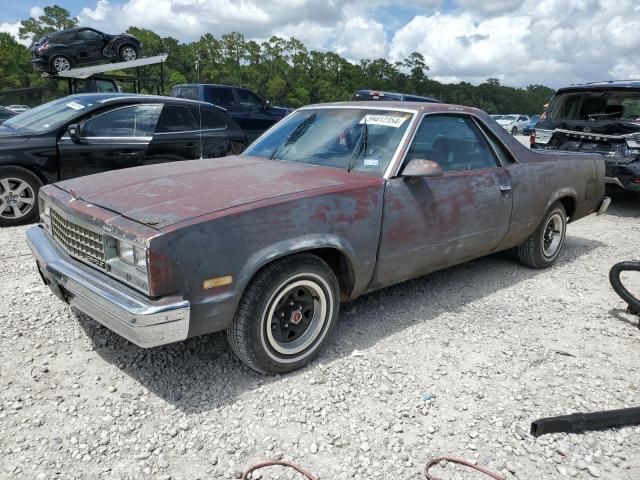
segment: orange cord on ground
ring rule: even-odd
[[[250,473],[256,470],[271,466],[282,466],[294,469],[299,473],[305,476],[310,480],[318,480],[318,478],[303,468],[291,462],[283,460],[276,460],[272,461],[267,461],[256,464],[252,466],[244,472],[241,480],[247,480]]]
[[[448,462],[462,465],[470,468],[480,472],[496,480],[505,480],[504,477],[480,466],[474,464],[470,462],[463,459],[452,457],[439,457],[428,462],[425,466],[424,470],[424,474],[427,480],[443,480],[438,477],[433,476],[427,471],[431,468],[439,463],[444,460]]]
[[[428,462],[424,468],[424,475],[427,480],[442,480],[438,477],[433,476],[429,473],[429,469],[443,461],[462,465],[468,467],[484,474],[496,480],[506,480],[503,476],[465,460],[453,457],[439,457]],[[262,462],[254,465],[244,472],[241,480],[247,480],[250,473],[263,468],[273,466],[282,466],[294,469],[299,473],[305,476],[309,480],[319,480],[318,478],[303,468],[291,462],[284,460],[275,460]]]

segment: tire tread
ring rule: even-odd
[[[338,284],[330,267],[321,259],[315,255],[307,253],[299,253],[284,258],[267,265],[251,280],[242,297],[233,320],[226,331],[227,340],[231,349],[240,360],[252,369],[265,374],[275,373],[265,369],[250,347],[249,330],[259,314],[254,307],[261,302],[261,294],[272,286],[272,279],[285,272],[290,271],[301,264],[313,264],[324,270],[333,277],[333,281]],[[338,302],[333,306],[337,311],[339,307]],[[314,357],[315,353],[309,359]]]

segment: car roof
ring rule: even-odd
[[[175,97],[152,95],[121,93],[84,93],[71,95],[65,98],[80,98],[102,104],[111,103],[152,103],[156,102],[167,103],[175,103],[188,104],[196,106],[198,105],[215,108],[227,112],[224,108],[219,107],[210,103],[206,102]]]
[[[341,108],[347,108],[351,107],[355,109],[362,108],[381,110],[390,110],[411,111],[417,113],[468,113],[480,116],[489,116],[483,111],[476,108],[465,106],[442,103],[432,103],[422,102],[400,101],[394,100],[385,102],[375,101],[360,101],[338,102],[314,104],[302,107],[300,109],[321,108],[330,108],[334,107]]]
[[[640,80],[612,80],[608,81],[602,81],[579,84],[574,84],[558,89],[557,94],[585,91],[602,90],[616,90],[625,89],[640,90]]]
[[[357,94],[365,94],[369,95],[378,94],[383,96],[396,97],[403,97],[418,98],[430,101],[436,103],[434,102],[440,103],[440,100],[430,97],[423,96],[414,94],[395,92],[389,92],[380,90],[370,89],[362,89],[355,92]]]

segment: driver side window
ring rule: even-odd
[[[497,167],[497,160],[488,143],[471,118],[459,115],[426,115],[419,126],[404,162],[414,159],[432,160],[438,163],[444,171],[461,171],[493,168]]]
[[[247,90],[243,89],[235,89],[239,100],[239,103],[242,109],[245,110],[256,112],[262,109],[263,104],[259,98],[251,92]]]
[[[155,127],[159,114],[159,105],[135,105],[115,109],[92,118],[85,122],[82,127],[81,134],[84,137],[93,138],[116,137],[149,137],[153,135]]]

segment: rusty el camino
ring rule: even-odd
[[[359,102],[302,107],[266,132],[240,156],[172,163],[99,174],[46,186],[40,192],[41,223],[28,229],[27,238],[44,281],[58,297],[140,347],[153,347],[224,329],[233,351],[249,366],[261,372],[280,373],[291,371],[309,362],[327,340],[337,319],[340,304],[364,293],[498,251],[515,248],[522,264],[539,269],[555,263],[565,240],[566,223],[606,209],[610,200],[604,196],[604,163],[600,156],[528,150],[481,110],[444,104]]]

